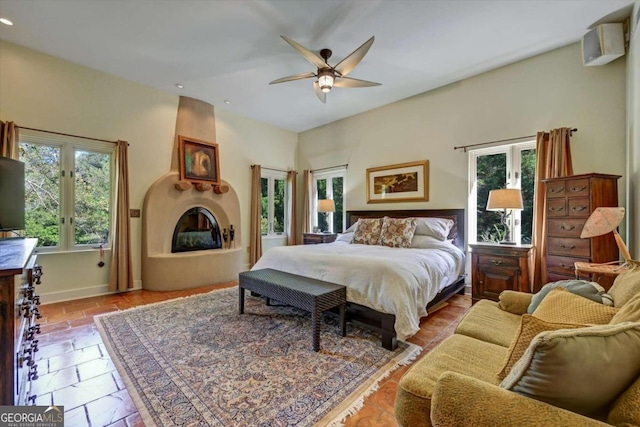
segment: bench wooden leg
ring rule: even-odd
[[[341,304],[340,307],[340,318],[341,332],[341,336],[344,337],[346,336],[346,304]]]
[[[245,289],[241,287],[239,287],[239,314],[243,314],[244,312],[245,291]]]
[[[313,345],[313,349],[315,352],[319,351],[320,333],[319,320],[321,317],[321,313],[318,309],[314,307],[312,314],[312,329]]]

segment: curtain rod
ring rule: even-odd
[[[538,135],[528,135],[530,136],[525,136],[500,140],[486,142],[468,145],[464,146],[460,146],[454,147],[454,150],[463,149],[466,153],[468,148],[473,147],[486,145],[504,142],[508,142],[528,138],[533,138]],[[569,129],[569,135],[572,136],[574,132],[576,132],[579,130],[577,128]]]
[[[275,169],[277,168],[262,167],[261,165],[261,169],[274,171],[283,172],[287,172],[287,173],[292,171],[298,174],[298,172],[297,171],[289,170]],[[251,165],[251,169],[252,168],[258,165]]]
[[[348,164],[341,164],[343,165],[338,165],[330,167],[328,167],[312,170],[309,172],[316,172],[324,170],[332,169],[342,167],[348,168]]]
[[[97,141],[111,143],[116,145],[117,141],[113,141],[102,139],[87,137],[76,135],[70,134],[51,131],[39,129],[20,126],[16,126],[20,129],[23,129],[41,132],[53,134],[57,135],[73,137]],[[129,145],[128,142],[127,145]]]

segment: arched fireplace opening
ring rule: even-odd
[[[180,218],[174,230],[171,251],[173,253],[179,252],[196,251],[214,249],[218,249],[222,247],[220,230],[217,221],[210,211],[202,207],[198,207],[187,210]]]

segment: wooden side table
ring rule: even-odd
[[[576,279],[580,279],[583,276],[588,276],[587,278],[592,281],[597,282],[607,290],[609,289],[617,276],[629,268],[625,265],[619,265],[618,262],[606,264],[598,264],[586,262],[575,262],[574,266],[575,268],[575,275]]]
[[[489,299],[497,301],[501,292],[505,290],[532,292],[532,266],[534,250],[531,245],[505,245],[490,243],[470,244],[472,257],[472,303],[482,299]]]
[[[338,235],[334,233],[303,233],[303,244],[314,244],[331,243],[335,241]]]

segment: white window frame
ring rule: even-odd
[[[318,221],[317,209],[318,199],[318,192],[317,181],[325,179],[327,183],[326,188],[326,199],[333,199],[333,178],[342,178],[343,182],[343,205],[342,220],[343,228],[346,223],[346,206],[345,202],[346,196],[346,167],[338,167],[322,171],[313,173],[313,216],[313,226],[318,227]],[[344,230],[335,231],[333,226],[335,213],[331,212],[327,217],[327,222],[330,232],[335,233],[342,233]]]
[[[99,249],[100,244],[96,243],[88,244],[75,244],[75,221],[71,220],[75,217],[75,154],[76,150],[108,154],[110,158],[110,184],[109,207],[109,237],[106,242],[102,242],[102,246],[108,249],[111,245],[111,239],[114,229],[114,221],[115,175],[115,143],[87,140],[75,137],[25,130],[20,130],[19,143],[24,143],[55,147],[60,148],[60,171],[61,175],[60,186],[60,244],[56,246],[39,246],[38,251],[43,253],[52,252],[69,252]]]
[[[469,149],[469,187],[468,210],[470,213],[468,223],[469,236],[468,243],[477,243],[477,217],[475,213],[477,204],[477,158],[482,156],[496,154],[506,154],[506,165],[505,188],[521,189],[521,166],[522,150],[536,149],[536,141],[532,140],[517,143],[486,148]],[[509,225],[512,231],[511,239],[519,245],[521,242],[521,211],[515,209],[509,217]]]
[[[266,178],[268,181],[267,187],[268,191],[268,227],[267,234],[262,234],[262,238],[269,237],[285,237],[289,235],[287,233],[289,221],[287,208],[289,201],[289,186],[287,182],[287,172],[267,169],[261,169],[261,178]],[[274,180],[285,180],[285,185],[284,204],[285,208],[284,215],[284,232],[274,232],[273,228],[274,220],[275,201],[274,186]]]

